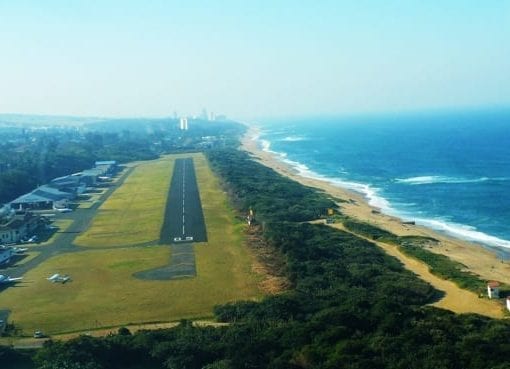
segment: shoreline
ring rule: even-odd
[[[464,265],[467,270],[479,275],[482,280],[495,280],[510,285],[510,263],[503,260],[497,255],[497,250],[490,246],[484,246],[454,237],[424,226],[407,224],[400,218],[383,213],[379,209],[368,204],[367,199],[361,194],[334,184],[326,180],[305,177],[300,175],[294,168],[280,160],[272,153],[262,150],[258,144],[257,139],[260,135],[258,128],[250,125],[244,124],[248,129],[241,141],[241,148],[251,154],[257,159],[280,174],[288,177],[306,186],[313,187],[324,191],[333,197],[347,201],[338,204],[342,212],[346,215],[359,220],[371,223],[399,236],[416,235],[435,238],[440,242],[436,245],[427,246],[428,250],[445,256]]]

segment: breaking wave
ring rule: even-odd
[[[278,152],[271,150],[271,145],[270,141],[264,139],[258,138],[261,149],[274,155],[277,159],[285,163],[295,170],[297,174],[303,177],[325,181],[335,186],[353,191],[359,193],[365,197],[369,205],[379,209],[384,213],[405,220],[414,220],[416,224],[424,226],[464,240],[495,247],[510,248],[510,241],[481,232],[472,226],[450,222],[442,219],[434,218],[417,217],[422,211],[415,211],[409,212],[396,209],[387,199],[380,195],[381,189],[368,184],[355,182],[339,178],[326,176],[318,173],[312,170],[305,164],[287,158],[287,154],[282,152]],[[473,179],[443,176],[436,175],[434,176],[420,176],[401,179],[396,179],[395,182],[413,185],[444,183],[473,183],[489,181],[505,181],[510,180],[510,178],[494,178],[482,177]],[[341,168],[338,173],[342,174],[344,170]]]
[[[406,178],[396,178],[394,182],[407,184],[412,185],[437,184],[456,184],[477,183],[484,182],[492,180],[507,180],[504,178],[498,178],[492,179],[488,177],[472,178],[472,179],[468,178],[452,177],[437,175],[430,176],[421,176]]]

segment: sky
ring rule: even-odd
[[[337,0],[247,1],[200,1],[18,0],[0,0],[0,113],[48,114],[92,116],[159,116],[199,114],[203,108],[240,119],[287,116],[387,112],[449,108],[510,107],[510,0],[346,1]]]

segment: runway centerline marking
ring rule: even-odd
[[[165,214],[165,218],[160,236],[160,242],[163,244],[169,243],[194,242],[207,242],[207,235],[205,225],[205,221],[201,205],[200,197],[193,159],[191,158],[175,159],[173,176],[171,181]]]

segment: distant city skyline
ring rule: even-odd
[[[22,0],[14,2],[0,2],[0,113],[117,117],[158,117],[178,115],[208,116],[212,111],[239,119],[255,119],[259,117],[365,113],[454,108],[510,107],[510,0],[499,0],[482,3],[475,1],[342,1],[263,1],[244,4],[234,1],[201,2],[193,1],[179,4],[173,1],[108,1],[100,2],[51,0],[45,1]]]

